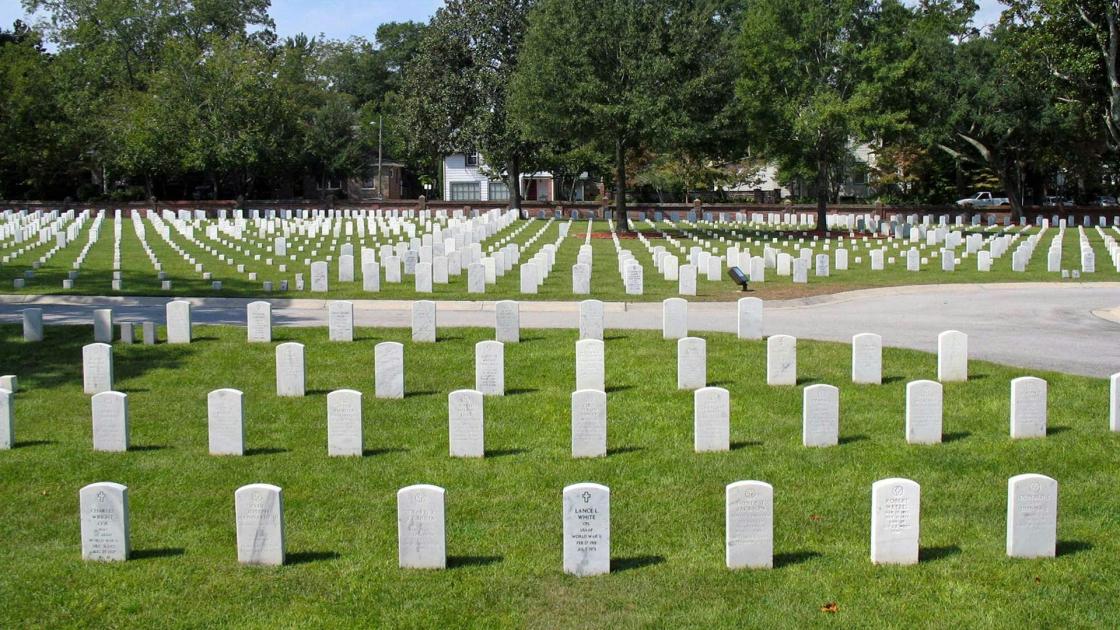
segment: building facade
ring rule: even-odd
[[[508,183],[502,175],[491,171],[480,154],[476,152],[450,154],[444,158],[442,166],[443,198],[451,201],[508,203],[511,197]],[[529,201],[555,201],[553,177],[551,173],[545,172],[522,174],[520,179],[522,198]]]

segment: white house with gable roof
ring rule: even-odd
[[[505,178],[488,168],[479,152],[454,153],[446,156],[443,162],[443,199],[452,201],[475,202],[482,201],[506,203],[510,200],[510,190]],[[551,201],[555,200],[552,174],[547,172],[523,173],[520,178],[521,182],[522,199],[529,201]]]

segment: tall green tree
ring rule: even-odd
[[[446,153],[476,149],[482,152],[491,168],[507,176],[512,207],[521,207],[520,179],[523,169],[535,159],[539,145],[523,138],[509,111],[510,80],[520,63],[529,10],[535,0],[450,0],[436,14],[421,41],[415,57],[405,67],[403,97],[406,104],[406,125],[409,133],[430,151]]]
[[[853,141],[872,139],[878,129],[893,127],[899,120],[895,113],[881,107],[883,87],[894,62],[888,54],[902,32],[880,27],[885,21],[903,28],[908,11],[896,0],[753,0],[745,12],[739,50],[743,67],[737,90],[747,112],[748,132],[756,152],[778,162],[784,173],[800,175],[812,181],[817,203],[817,230],[825,230],[831,175],[850,153]]]
[[[622,229],[629,229],[626,200],[628,153],[638,154],[654,149],[687,153],[703,158],[735,152],[742,135],[732,88],[737,70],[735,57],[727,53],[737,28],[740,3],[716,0],[543,0],[531,14],[520,65],[513,79],[512,112],[528,139],[591,147],[613,158],[616,211]]]

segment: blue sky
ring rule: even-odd
[[[356,35],[371,38],[380,23],[395,21],[426,21],[443,4],[443,0],[273,0],[271,14],[276,23],[279,35],[283,37],[303,32],[309,35],[325,34],[328,38],[343,39]],[[0,27],[9,28],[15,19],[26,19],[19,0],[0,0]],[[997,0],[980,0],[980,9],[976,21],[981,24],[989,24],[998,19],[1001,7]]]

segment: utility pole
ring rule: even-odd
[[[385,196],[384,197],[382,174],[382,138],[383,122],[381,113],[379,114],[378,127],[379,127],[378,142],[378,186],[379,200],[384,200]]]

